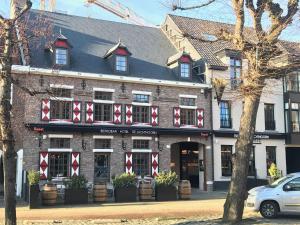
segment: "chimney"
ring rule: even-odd
[[[11,0],[10,3],[10,18],[14,18],[19,11],[25,6],[27,0]]]

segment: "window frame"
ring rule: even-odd
[[[255,152],[255,146],[252,146],[251,149],[251,151],[249,159],[249,165],[248,172],[248,176],[254,176],[255,178],[256,174],[256,168],[255,157],[256,159]],[[251,163],[252,161],[252,165]]]
[[[50,116],[51,120],[60,120],[71,121],[72,119],[72,101],[66,101],[57,99],[51,99],[50,102],[51,107],[50,108]]]
[[[111,144],[112,141],[111,140],[113,139],[109,138],[95,138],[94,141],[94,149],[112,149],[112,144],[111,146],[112,142]],[[100,141],[104,142],[102,144],[98,145],[97,146],[97,142],[102,142]]]
[[[184,79],[189,79],[191,76],[191,63],[181,62],[180,65],[180,77]]]
[[[129,56],[120,55],[116,55],[115,58],[115,70],[118,72],[127,72],[128,70],[128,59],[127,57]],[[125,60],[120,60],[123,59]]]
[[[271,165],[271,163],[275,163],[276,165],[277,157],[277,150],[276,146],[266,146],[266,164],[267,172],[267,176],[270,176],[269,171],[269,169]],[[273,155],[273,157],[270,157],[270,155]],[[273,158],[273,162],[272,160]]]
[[[232,162],[233,146],[231,145],[221,145],[221,171],[222,177],[231,177],[232,175]],[[226,153],[225,155],[226,155],[225,159],[223,161],[223,154]],[[225,148],[229,148],[225,150],[222,149]],[[225,163],[225,164],[223,163],[224,161]]]
[[[97,122],[112,122],[113,118],[113,104],[109,103],[104,103],[94,102],[94,121]],[[108,107],[108,105],[110,109],[105,109],[105,107]],[[98,110],[101,111],[99,113],[98,115]],[[109,115],[108,113],[109,111]]]
[[[229,101],[221,100],[219,106],[220,104],[220,128],[232,128],[232,124],[231,111],[231,102]],[[224,106],[228,106],[224,108],[221,107]]]
[[[151,119],[150,112],[150,106],[140,105],[132,105],[132,120],[134,124],[150,124],[150,117]]]
[[[55,48],[55,64],[57,65],[64,66],[68,65],[68,50],[67,48],[63,48],[57,47],[59,48]],[[61,53],[64,52],[63,54]]]
[[[151,154],[147,152],[133,152],[132,155],[132,171],[136,174],[134,175],[140,176],[145,175],[143,176],[150,175],[151,177]],[[147,160],[147,163],[143,162],[141,162],[137,163],[137,160],[143,161],[142,160],[141,157],[142,156],[146,158],[143,158]],[[144,167],[137,170],[137,167],[141,167],[139,166]],[[148,172],[142,173],[140,172],[143,171],[143,170]],[[138,159],[135,157],[138,157],[139,155],[139,158]]]
[[[180,108],[180,122],[182,126],[192,126],[196,124],[196,109],[184,108]]]
[[[241,79],[242,71],[242,59],[238,57],[230,57],[229,62],[229,70],[230,75],[231,87],[232,89],[236,88],[239,84]],[[237,71],[239,71],[239,75],[237,77]],[[240,62],[238,66],[237,62]]]
[[[68,152],[49,152],[49,156],[48,172],[51,177],[70,177],[71,171],[70,167],[71,163],[71,154]],[[52,156],[57,156],[59,155],[63,155],[64,157],[63,162],[63,166],[61,166],[66,168],[63,168],[63,171],[65,171],[63,174],[63,176],[57,176],[59,173],[55,175],[55,174],[53,171],[53,167],[57,167],[56,166],[57,164],[61,162],[62,161],[59,161],[59,156],[57,160],[60,162],[57,163],[56,161],[54,165],[52,164],[54,163],[53,160],[54,160]],[[59,167],[62,167],[58,165],[57,168],[54,169],[56,170],[60,170],[61,168]]]
[[[267,103],[265,103],[264,106],[265,125],[265,130],[272,130],[272,131],[276,130],[275,109],[275,104]],[[273,110],[268,112],[267,110],[267,108],[268,110],[272,109]]]

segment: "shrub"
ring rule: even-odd
[[[169,172],[162,172],[158,173],[158,174],[155,178],[155,184],[158,186],[175,186],[175,185],[178,181],[178,177],[176,173],[171,171]]]
[[[135,175],[136,174],[130,174],[124,173],[119,176],[116,176],[113,180],[113,184],[115,188],[129,187],[136,186]]]
[[[28,173],[28,177],[29,185],[35,185],[39,184],[40,179],[40,175],[38,171],[33,170],[29,170]]]
[[[86,188],[87,180],[84,175],[80,175],[78,176],[72,176],[69,180],[65,181],[65,184],[66,188],[71,189],[82,189]]]

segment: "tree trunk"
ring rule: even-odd
[[[10,21],[6,21],[4,25],[5,32],[4,37],[5,42],[4,45],[4,54],[0,79],[0,127],[2,142],[4,173],[4,193],[5,215],[5,225],[16,225],[16,191],[15,187],[16,183],[16,157],[17,155],[14,149],[14,140],[12,128],[11,123],[11,86],[12,82],[11,71],[12,60],[11,58],[13,31],[13,26]]]
[[[239,136],[235,145],[235,153],[232,159],[233,164],[233,168],[231,180],[226,200],[224,207],[223,220],[225,222],[235,223],[241,220],[243,215],[244,205],[244,201],[247,195],[247,177],[248,173],[249,161],[255,131],[256,117],[260,100],[260,94],[253,96],[246,96],[244,99],[243,113],[240,121]]]

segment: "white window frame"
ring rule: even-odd
[[[180,77],[183,78],[190,78],[191,76],[191,64],[189,63],[180,63]],[[182,76],[183,74],[183,68],[182,67],[184,66],[188,66],[188,76]],[[186,68],[185,69],[186,71]]]
[[[51,138],[68,138],[72,139],[73,137],[73,135],[72,134],[68,135],[70,134],[48,134],[48,138],[50,139]]]
[[[62,48],[56,48],[55,51],[55,64],[58,65],[67,65],[68,63],[68,49]],[[65,52],[65,59],[64,63],[60,63],[57,61],[59,61],[57,57],[58,57],[58,51],[62,51]],[[62,55],[61,53],[60,55]]]
[[[50,84],[50,88],[54,88],[69,89],[74,89],[74,86],[72,85],[58,84]]]
[[[127,66],[128,68],[128,64],[127,60],[128,62],[127,56],[121,55],[116,55],[115,62],[115,70],[121,72],[125,72],[128,70]],[[119,67],[120,68],[124,68],[117,65],[119,64],[118,61],[119,58],[124,58],[125,60],[125,70],[121,70],[117,68]]]
[[[48,152],[71,152],[74,150],[67,148],[48,148]]]

